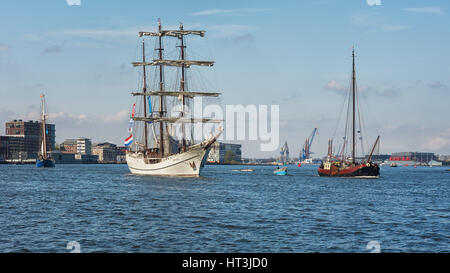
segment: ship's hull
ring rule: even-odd
[[[328,169],[323,168],[322,166],[318,168],[318,173],[320,176],[339,177],[362,177],[375,178],[379,176],[380,170],[379,166],[375,164],[366,163],[362,164],[356,166],[340,169],[334,166]]]
[[[142,153],[139,152],[127,151],[126,156],[126,161],[129,169],[132,174],[144,175],[167,176],[181,176],[194,177],[199,176],[204,165],[204,163],[209,152],[211,143],[207,145],[198,145],[190,147],[186,152],[175,154],[163,159],[157,163],[147,163]]]
[[[55,167],[55,161],[52,159],[42,159],[44,160],[37,159],[36,162],[36,166],[40,168],[48,168]]]

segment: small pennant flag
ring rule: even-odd
[[[151,97],[149,96],[146,98],[148,99],[149,111],[149,115],[152,116],[152,108]]]
[[[136,104],[133,104],[133,107],[131,117],[134,117],[135,116],[135,112]]]
[[[130,135],[126,140],[125,138],[124,145],[127,147],[132,144],[133,140],[133,135]]]
[[[152,108],[151,97],[149,96],[148,98],[147,96],[149,108],[149,114],[151,118],[152,115]],[[152,121],[147,121],[147,123],[152,123]]]
[[[131,134],[133,130],[134,122],[134,120],[132,119],[130,119],[129,124],[128,132]]]

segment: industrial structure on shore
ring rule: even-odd
[[[102,163],[125,163],[125,147],[119,147],[114,144],[105,142],[103,143],[92,144],[90,139],[82,137],[75,139],[67,139],[58,146],[55,141],[56,131],[54,124],[46,124],[46,148],[48,152],[57,164]],[[41,130],[42,125],[40,121],[24,121],[20,119],[16,120],[5,122],[5,136],[0,136],[0,163],[12,163],[19,164],[32,163],[36,162],[40,148]]]
[[[47,150],[57,164],[88,164],[103,163],[107,164],[122,163],[126,163],[125,158],[126,147],[122,147],[112,143],[107,142],[97,143],[92,143],[91,139],[85,137],[81,137],[72,139],[67,139],[58,145],[56,143],[56,133],[55,124],[46,124],[47,134]],[[24,121],[19,119],[17,120],[9,121],[5,123],[5,136],[0,136],[0,162],[22,164],[35,162],[40,148],[41,128],[41,121]],[[207,161],[208,163],[213,164],[242,163],[242,159],[241,144],[236,144],[216,142],[211,149]]]
[[[109,142],[94,143],[88,138],[82,137],[71,139],[67,139],[58,145],[55,140],[56,134],[55,124],[46,124],[47,135],[46,140],[47,149],[57,164],[82,164],[103,163],[108,164],[121,163],[125,163],[125,148]],[[25,121],[17,119],[5,123],[5,135],[0,137],[0,163],[35,163],[40,147],[40,135],[41,121]],[[395,164],[399,166],[428,165],[438,166],[443,165],[450,165],[450,155],[439,155],[427,152],[396,152],[398,153],[373,155],[373,161],[388,164]],[[216,142],[211,148],[206,163],[213,164],[270,164],[278,162],[279,158],[267,159],[246,159],[242,158],[242,145],[229,143]],[[281,156],[286,159],[286,163],[294,163],[296,159],[289,160],[287,142]]]

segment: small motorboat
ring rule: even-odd
[[[286,175],[287,173],[287,167],[283,167],[281,168],[277,167],[276,171],[275,169],[273,173],[277,175]]]

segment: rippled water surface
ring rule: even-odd
[[[205,166],[202,178],[161,178],[130,175],[126,165],[58,165],[53,169],[38,169],[33,165],[0,165],[0,252],[70,252],[66,247],[68,242],[75,241],[80,244],[81,252],[369,252],[366,248],[369,241],[378,241],[382,252],[448,252],[450,248],[450,172],[443,168],[382,167],[380,179],[321,178],[317,175],[315,166],[289,166],[289,176],[272,176],[273,167],[253,167],[255,171],[250,173],[235,171],[247,167],[235,166]]]

